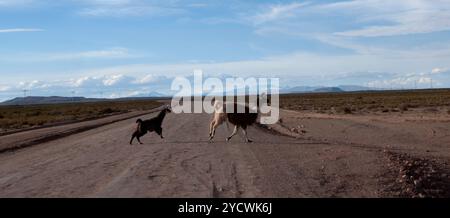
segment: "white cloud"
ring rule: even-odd
[[[433,69],[432,69],[431,73],[434,74],[438,74],[443,73],[448,71],[448,69],[446,68],[435,68]]]
[[[336,36],[317,35],[313,37],[319,41],[333,46],[350,50],[354,51],[356,54],[365,55],[372,55],[386,58],[407,59],[415,59],[424,58],[433,59],[431,58],[441,59],[450,58],[450,45],[433,44],[419,45],[421,46],[403,48],[382,46],[373,46],[364,44],[348,38]]]
[[[66,80],[42,81],[38,80],[24,81],[6,86],[0,85],[0,94],[9,96],[9,98],[22,95],[22,90],[27,89],[29,95],[38,96],[71,96],[75,93],[80,96],[93,97],[102,97],[113,98],[137,96],[149,96],[152,92],[164,93],[168,94],[171,82],[171,79],[166,77],[158,77],[158,81],[152,82],[144,78],[144,77],[119,74],[104,75],[98,74],[98,76],[81,76],[77,78]],[[137,81],[142,81],[147,80],[146,83],[139,84]]]
[[[58,61],[67,61],[83,59],[89,60],[96,59],[118,59],[133,58],[138,57],[141,55],[130,54],[129,50],[125,48],[117,47],[101,50],[84,51],[78,52],[72,52],[50,53],[28,53],[16,54],[0,55],[0,61],[26,62],[35,62]]]
[[[126,65],[95,69],[79,72],[93,75],[102,74],[106,75],[117,74],[125,74],[132,72],[136,75],[143,77],[150,73],[156,76],[168,76],[187,75],[191,74],[194,69],[202,69],[205,73],[224,74],[251,76],[255,75],[278,76],[289,76],[302,77],[334,75],[338,73],[349,72],[366,72],[369,70],[373,72],[393,72],[397,73],[426,72],[438,66],[448,62],[450,55],[450,49],[439,51],[431,49],[415,49],[402,52],[394,53],[375,51],[369,51],[364,53],[346,54],[330,54],[326,55],[302,52],[295,52],[290,54],[279,56],[270,56],[265,58],[244,60],[240,61],[220,62],[177,63],[169,64],[148,64]]]
[[[383,25],[372,25],[357,29],[338,32],[334,33],[337,35],[355,37],[371,37],[386,36],[405,35],[421,33],[427,33],[450,30],[450,1],[446,0],[436,0],[432,1],[426,0],[398,0],[394,1],[388,0],[364,0],[360,1],[348,1],[328,4],[321,8],[337,12],[343,10],[345,13],[353,15],[363,23],[368,22],[380,21],[390,23]]]
[[[7,33],[24,32],[39,32],[44,31],[43,29],[29,28],[14,28],[12,29],[0,29],[0,33]]]
[[[381,78],[377,80],[373,80],[366,83],[366,85],[372,87],[389,89],[390,88],[425,88],[448,87],[450,84],[450,77],[441,74],[449,72],[447,70],[439,68],[435,68],[428,72],[415,73],[401,74],[394,74],[392,78]]]
[[[260,24],[272,21],[294,17],[295,14],[298,9],[303,7],[309,4],[308,2],[304,3],[292,3],[284,4],[272,5],[268,7],[265,11],[256,15],[250,17],[251,21],[256,24]]]
[[[103,80],[103,85],[111,87],[112,86],[127,86],[131,85],[134,80],[135,82],[135,78],[128,76],[127,76],[120,74],[116,74],[118,75],[114,75],[106,76]]]
[[[150,74],[146,75],[140,79],[137,79],[135,82],[135,83],[140,84],[146,84],[150,83],[155,82],[161,79],[161,76],[158,76],[154,74]]]
[[[103,74],[101,71],[95,74],[103,76],[83,76],[76,79],[72,79],[67,82],[58,82],[61,84],[66,84],[69,86],[77,88],[95,88],[108,87],[112,88],[117,87],[128,87],[151,84],[161,80],[162,76],[156,76],[148,75],[143,77],[134,75],[134,76],[117,73],[115,74]],[[131,74],[128,71],[127,74]]]
[[[43,59],[52,60],[65,60],[80,59],[101,58],[127,58],[132,56],[129,53],[128,49],[124,48],[116,47],[117,48],[113,48],[104,50],[99,50],[80,52],[69,53],[51,54],[46,56],[48,57],[43,57]]]
[[[80,1],[87,6],[78,11],[78,14],[82,16],[93,17],[119,17],[142,16],[167,16],[179,14],[183,13],[185,10],[173,5],[170,0],[166,2],[162,1],[154,1],[150,2],[131,0],[96,0],[92,1]]]
[[[43,89],[50,88],[52,85],[49,83],[42,81],[36,80],[32,80],[34,81],[24,81],[19,83],[17,87],[17,88],[22,89]]]
[[[335,36],[356,37],[370,37],[389,36],[406,35],[422,33],[429,33],[450,30],[450,1],[448,0],[378,0],[353,0],[349,1],[341,1],[330,3],[307,2],[299,3],[298,2],[267,6],[264,12],[248,16],[252,24],[258,24],[257,33],[268,33],[274,31],[280,33],[295,33],[292,35],[306,34],[304,27],[325,31],[334,31]],[[326,17],[334,22],[320,22]],[[354,28],[344,29],[349,24],[353,24]],[[299,26],[301,22],[308,23]]]
[[[79,88],[86,87],[97,87],[101,85],[102,83],[102,79],[100,78],[94,77],[84,76],[77,79],[73,79],[69,81],[69,85],[73,87]]]
[[[83,16],[102,17],[116,17],[137,16],[142,16],[146,15],[153,16],[167,16],[181,13],[182,11],[178,9],[163,8],[157,7],[151,7],[144,6],[140,7],[132,7],[114,8],[116,7],[110,8],[87,8],[80,11],[79,14]]]
[[[2,92],[10,90],[12,88],[10,86],[2,85],[0,85],[0,92]]]

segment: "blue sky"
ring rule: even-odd
[[[320,0],[315,1],[213,0],[62,0],[58,1],[42,0],[0,0],[0,101],[20,96],[23,89],[29,89],[31,95],[81,95],[91,97],[122,97],[147,94],[154,91],[168,93],[172,79],[178,75],[191,75],[194,70],[201,69],[208,75],[280,77],[281,86],[346,85],[358,85],[382,88],[396,88],[429,87],[432,79],[435,87],[450,87],[450,0],[368,0],[342,1]]]

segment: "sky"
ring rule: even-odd
[[[409,88],[450,87],[450,0],[320,0],[312,1],[224,0],[64,0],[57,1],[43,0],[0,0],[0,101],[24,95],[22,90],[29,90],[27,95],[107,97],[145,96],[155,92],[170,93],[170,84],[175,76],[191,76],[194,70],[202,70],[206,76],[275,77],[280,78],[280,87],[356,85],[378,88]]]

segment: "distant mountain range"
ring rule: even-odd
[[[95,102],[112,100],[111,99],[97,98],[73,97],[68,97],[52,96],[48,97],[34,96],[28,97],[20,97],[0,103],[0,105],[6,106],[7,105],[24,105],[47,104],[72,103]],[[332,93],[347,92],[362,91],[375,90],[370,88],[362,86],[343,85],[343,86],[330,87],[320,86],[302,86],[282,88],[280,91],[281,94],[300,93]],[[147,94],[142,94],[134,96],[123,98],[119,98],[114,100],[127,100],[150,99],[157,99],[166,98],[170,96],[157,92],[151,92]]]
[[[19,106],[28,105],[33,105],[52,104],[75,103],[81,103],[96,102],[109,101],[113,99],[97,98],[74,97],[68,97],[52,96],[48,97],[38,96],[30,96],[28,97],[19,97],[0,103],[0,106],[10,106],[15,105]],[[163,96],[159,97],[136,97],[118,98],[113,100],[123,101],[128,100],[156,100],[164,98]]]
[[[34,96],[31,96],[27,97],[19,97],[0,103],[0,105],[24,105],[45,104],[52,104],[63,103],[82,102],[95,102],[103,100],[101,99],[92,98],[78,97],[68,97],[52,96],[48,97]]]
[[[375,90],[373,89],[368,87],[351,85],[343,85],[334,87],[318,86],[301,86],[285,88],[280,90],[280,93],[286,93],[284,94],[293,93],[313,93],[334,92],[347,92],[362,91]]]
[[[140,94],[132,96],[131,95],[132,99],[134,97],[159,97],[157,98],[162,97],[168,97],[168,95],[153,91],[153,92],[148,93],[144,94]]]

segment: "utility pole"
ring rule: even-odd
[[[72,100],[71,98],[72,102],[74,102],[75,97],[75,93],[76,93],[73,89],[71,92],[72,96]]]
[[[27,92],[30,90],[25,89],[23,90],[22,90],[24,94],[24,98],[27,97]]]

